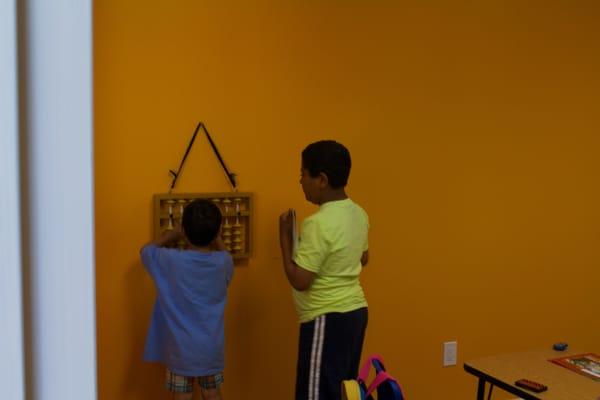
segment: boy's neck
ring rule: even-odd
[[[205,253],[211,252],[211,250],[210,246],[195,246],[190,244],[189,250],[196,251],[200,252]]]
[[[348,198],[344,188],[336,189],[334,189],[328,188],[321,193],[321,198],[319,204],[320,205],[321,205],[328,202],[335,201],[344,200]]]

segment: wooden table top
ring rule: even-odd
[[[491,377],[517,388],[513,383],[519,379],[528,379],[546,385],[548,390],[541,393],[527,392],[533,398],[544,400],[600,400],[600,382],[588,377],[579,374],[566,368],[548,361],[550,359],[579,354],[588,353],[594,351],[569,350],[560,352],[549,349],[542,349],[525,352],[487,357],[465,362],[465,369],[469,368],[487,376]]]

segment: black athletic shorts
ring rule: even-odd
[[[358,373],[363,343],[368,320],[368,310],[367,307],[345,313],[331,313],[319,316],[314,320],[300,324],[300,331],[295,400],[341,400],[341,381],[348,379],[355,379]]]

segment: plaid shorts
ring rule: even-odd
[[[193,391],[193,387],[194,379],[198,378],[198,382],[201,388],[206,389],[217,389],[224,381],[224,377],[222,373],[210,376],[191,377],[178,375],[167,369],[166,374],[166,380],[165,385],[168,391],[178,393],[189,393]]]

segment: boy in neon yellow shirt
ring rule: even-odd
[[[368,317],[367,304],[359,280],[359,274],[368,260],[368,217],[365,211],[348,197],[345,190],[351,167],[351,159],[348,151],[342,144],[329,140],[311,143],[302,153],[301,184],[306,200],[319,206],[319,210],[304,220],[300,232],[297,248],[293,251],[292,210],[287,211],[280,216],[280,242],[285,273],[293,289],[293,295],[300,322],[300,333],[295,400],[337,400],[341,398],[341,382],[346,379],[353,379],[357,376]]]

